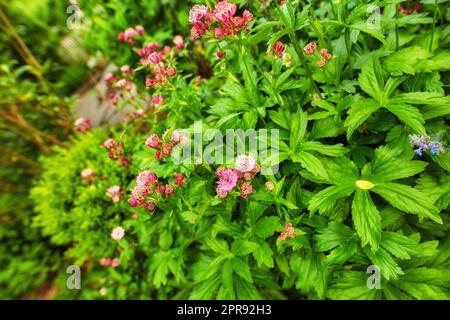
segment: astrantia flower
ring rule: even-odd
[[[111,139],[107,139],[103,144],[104,147],[108,149],[111,149],[115,147],[115,140],[110,138]]]
[[[174,193],[175,189],[174,188],[171,184],[166,184],[165,187],[164,193],[167,198],[171,198]]]
[[[84,132],[89,130],[92,128],[92,124],[90,119],[89,118],[81,117],[77,119],[76,120],[74,124],[76,131],[80,132]]]
[[[216,5],[214,9],[213,14],[214,19],[218,22],[225,23],[225,24],[235,15],[237,7],[235,3],[230,3],[227,1],[221,1],[216,4]]]
[[[265,188],[269,191],[270,191],[274,190],[276,186],[275,183],[271,182],[272,181],[267,181],[265,184]]]
[[[163,103],[164,105],[164,97],[160,95],[156,96],[155,95],[152,99],[152,103],[154,104],[155,108],[156,108],[160,107]]]
[[[83,170],[82,169],[81,176],[83,178],[89,178],[96,175],[94,171],[92,169],[88,168],[87,168]]]
[[[305,46],[303,50],[306,55],[311,55],[317,50],[317,46],[316,42],[311,42],[309,43]]]
[[[173,42],[175,45],[176,49],[181,50],[183,50],[185,46],[184,44],[184,40],[182,36],[180,35],[176,35],[173,40]]]
[[[147,186],[150,184],[152,184],[156,185],[158,181],[157,182],[157,177],[155,173],[153,173],[148,170],[143,170],[145,171],[140,172],[136,180],[138,185]]]
[[[170,142],[174,145],[183,145],[187,143],[188,141],[188,135],[180,130],[176,129],[177,130],[174,130],[170,137]]]
[[[246,182],[245,182],[240,185],[241,195],[241,196],[243,199],[247,199],[248,195],[249,195],[253,193],[253,190],[252,185]]]
[[[218,59],[222,59],[224,55],[223,51],[218,51],[217,50],[216,55]]]
[[[230,193],[236,185],[237,181],[239,177],[236,171],[233,170],[228,168],[222,167],[217,170],[216,173],[219,179],[216,190],[218,195],[221,197],[223,197]]]
[[[114,240],[120,240],[124,237],[125,233],[125,229],[124,228],[119,226],[114,228],[111,233],[111,238]]]
[[[149,148],[158,149],[162,146],[162,142],[156,134],[152,134],[145,142],[145,145]]]
[[[153,212],[154,211],[156,206],[156,202],[154,201],[148,201],[143,204],[143,208],[149,212]]]
[[[178,186],[182,186],[186,183],[184,182],[185,176],[181,173],[176,173],[175,176],[175,184]]]
[[[111,265],[114,269],[115,268],[119,266],[120,264],[120,259],[116,258],[114,258],[113,260],[112,258]]]
[[[236,170],[242,173],[248,172],[252,171],[255,167],[256,165],[256,161],[254,157],[250,155],[245,155],[241,154],[243,155],[238,155],[236,159],[235,166]]]
[[[123,194],[123,190],[121,186],[115,185],[113,186],[112,186],[107,189],[107,195],[112,198],[113,203],[117,203],[122,198]]]
[[[190,9],[189,14],[189,22],[192,23],[198,22],[202,19],[205,18],[209,11],[208,7],[204,5],[196,4]]]
[[[285,48],[283,44],[279,41],[277,41],[272,47],[273,50],[275,51],[278,58],[282,58]]]
[[[297,234],[296,233],[295,229],[291,223],[289,222],[288,221],[285,225],[284,229],[279,236],[279,239],[284,241],[285,240],[288,238],[295,238]]]

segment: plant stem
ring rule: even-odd
[[[395,15],[396,19],[395,24],[395,30],[396,44],[395,51],[398,51],[399,47],[399,35],[398,18],[398,13],[399,7],[398,9],[398,4],[396,4],[395,9],[396,10]]]
[[[438,2],[439,1],[435,0],[434,3],[434,11],[433,22],[431,36],[429,47],[429,51],[431,52],[432,51],[434,36],[436,21],[437,16]]]
[[[304,68],[309,79],[313,87],[317,94],[321,94],[319,89],[313,79],[311,70],[308,65],[306,59],[302,50],[298,45],[297,36],[296,38],[295,31],[293,31],[289,36],[292,43],[293,43],[294,47],[295,50],[299,58],[301,63]]]

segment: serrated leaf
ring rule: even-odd
[[[393,206],[408,213],[416,214],[423,218],[427,217],[438,223],[442,224],[442,220],[439,215],[439,211],[428,198],[419,191],[418,190],[405,185],[394,183],[379,183],[371,190],[381,196]]]
[[[369,191],[365,190],[357,189],[352,204],[352,216],[356,231],[361,239],[361,245],[364,246],[368,243],[374,251],[377,249],[381,240],[381,217],[377,209],[370,196]]]
[[[264,239],[272,235],[277,231],[279,231],[283,230],[283,226],[279,223],[279,218],[275,216],[271,216],[269,217],[265,217],[257,221],[256,225],[255,226],[255,234]]]

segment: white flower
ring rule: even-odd
[[[105,296],[106,295],[108,291],[107,288],[103,287],[99,290],[99,292],[101,296]]]
[[[256,165],[256,161],[254,157],[250,155],[242,155],[244,154],[240,155],[236,158],[235,166],[236,170],[242,173],[248,172],[252,171],[255,167]]]
[[[112,230],[111,234],[111,238],[114,240],[120,240],[124,237],[125,233],[125,232],[124,228],[120,227],[116,227]]]

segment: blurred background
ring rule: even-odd
[[[166,40],[176,34],[188,31],[188,1],[171,0],[153,1],[122,0],[118,1],[84,0],[77,1],[47,0],[1,0],[0,5],[0,227],[0,299],[21,298],[52,299],[57,290],[53,283],[62,269],[60,265],[64,248],[54,246],[32,226],[33,208],[28,195],[34,179],[40,172],[39,156],[51,154],[51,147],[55,145],[63,146],[73,130],[73,119],[83,116],[92,118],[95,127],[115,118],[105,118],[105,109],[102,103],[105,88],[100,81],[109,68],[127,63],[133,59],[131,50],[116,41],[118,32],[134,25],[143,25],[146,31],[157,39]]]

